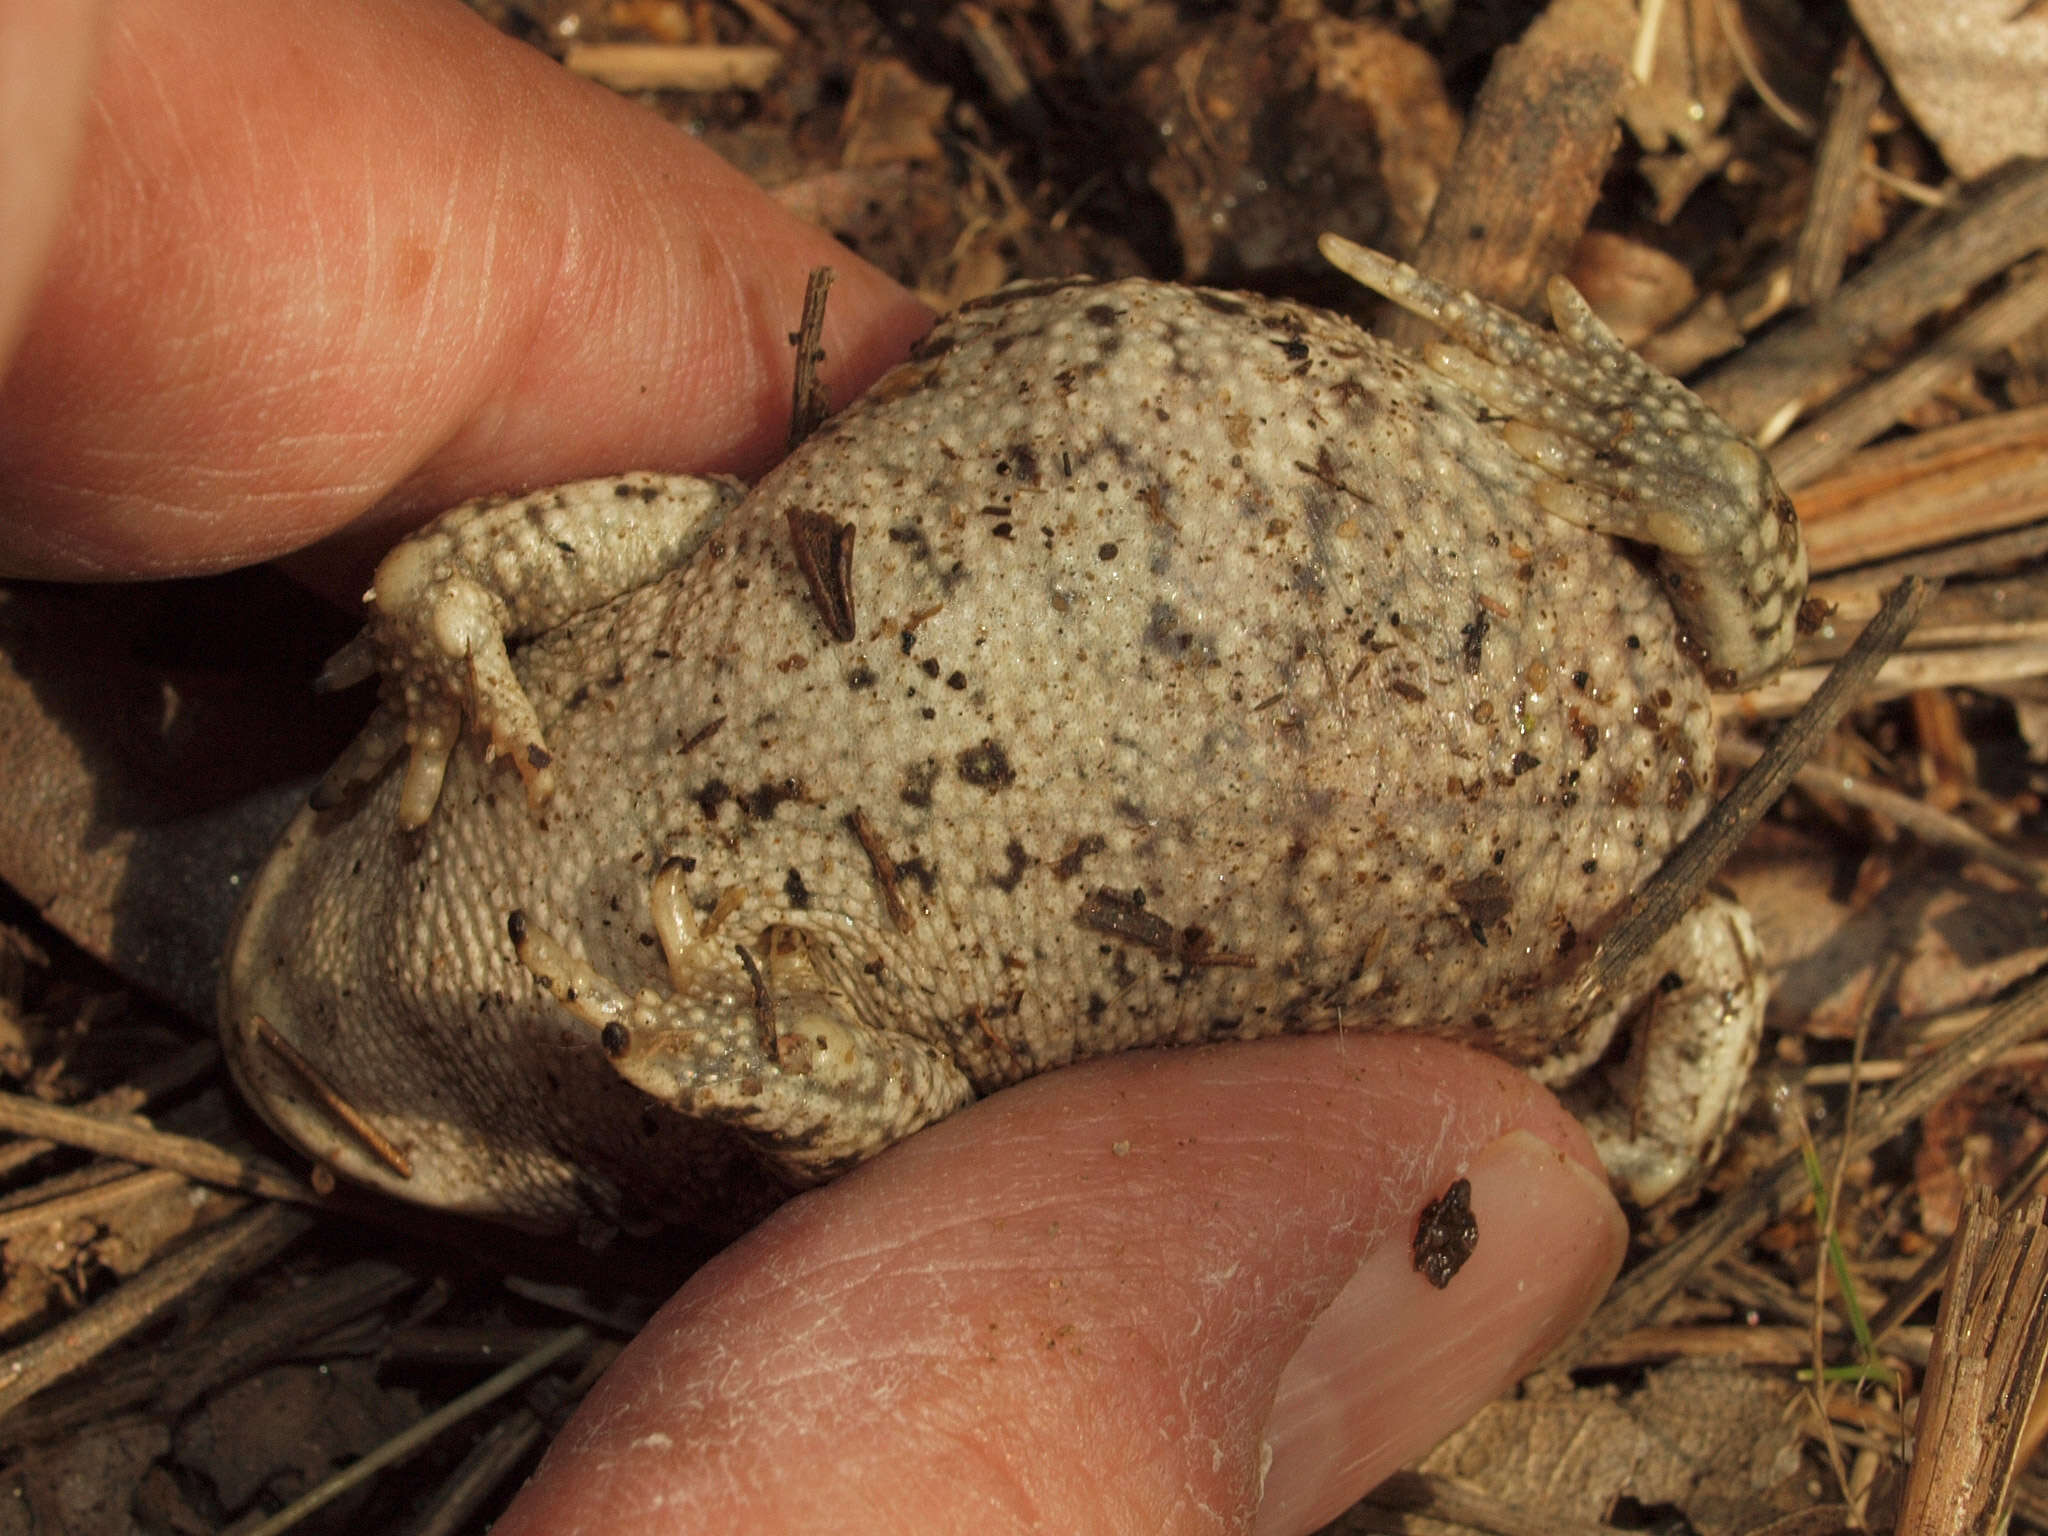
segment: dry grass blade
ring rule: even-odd
[[[206,1184],[298,1203],[318,1203],[310,1187],[252,1159],[239,1157],[203,1140],[162,1132],[124,1120],[117,1121],[15,1095],[0,1095],[0,1129],[85,1149],[139,1165],[169,1169]]]
[[[2039,1197],[2001,1218],[1994,1195],[1979,1187],[1968,1204],[1954,1246],[1916,1421],[1915,1448],[1897,1528],[1900,1536],[1952,1536],[1996,1529],[2001,1521],[2021,1439],[2048,1357],[2048,1206]]]
[[[512,1391],[571,1352],[588,1344],[593,1336],[587,1327],[576,1325],[561,1331],[553,1340],[442,1407],[312,1489],[272,1517],[243,1532],[239,1536],[278,1536],[389,1465],[400,1461],[479,1408]]]
[[[560,1417],[559,1408],[579,1402],[619,1354],[619,1345],[606,1341],[591,1350],[573,1380],[536,1383],[526,1394],[526,1404],[513,1410],[486,1432],[454,1473],[444,1481],[428,1509],[407,1536],[459,1536],[470,1516],[486,1502]]]
[[[408,1180],[414,1175],[409,1157],[336,1089],[309,1059],[261,1015],[253,1015],[250,1021],[257,1038],[273,1055],[277,1056],[330,1115],[397,1176]]]
[[[548,1433],[539,1417],[526,1408],[515,1409],[486,1432],[438,1491],[435,1500],[407,1536],[459,1536],[480,1507]]]

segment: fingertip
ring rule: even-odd
[[[1371,1252],[1315,1322],[1282,1373],[1266,1435],[1271,1460],[1254,1529],[1262,1534],[1315,1530],[1460,1425],[1577,1329],[1605,1294],[1627,1250],[1628,1226],[1602,1175],[1532,1131],[1518,1127],[1475,1155],[1466,1172],[1478,1239],[1467,1260],[1440,1290],[1425,1280],[1410,1254],[1394,1243]]]
[[[595,1529],[798,1528],[817,1518],[857,1530],[974,1528],[1175,1529],[1253,1520],[1264,1480],[1264,1529],[1305,1529],[1304,1517],[1338,1509],[1505,1383],[1605,1286],[1625,1235],[1580,1132],[1551,1097],[1501,1062],[1428,1041],[1320,1036],[1194,1051],[1142,1052],[1047,1075],[991,1097],[789,1207],[696,1278],[599,1386],[500,1530],[538,1533],[572,1510]],[[1461,1173],[1472,1177],[1480,1243],[1447,1291],[1433,1291],[1412,1272],[1416,1215]]]

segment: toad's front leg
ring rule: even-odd
[[[617,1073],[653,1098],[693,1118],[745,1133],[766,1162],[793,1185],[820,1183],[970,1102],[974,1091],[956,1065],[938,1048],[910,1035],[861,1023],[811,962],[806,934],[789,926],[771,926],[761,936],[759,957],[745,946],[721,944],[697,926],[683,890],[681,861],[670,860],[656,877],[651,895],[653,925],[668,964],[673,991],[666,998],[645,990],[632,996],[515,911],[508,925],[520,961],[575,1016],[599,1031],[599,1041]]]
[[[1611,333],[1567,280],[1554,277],[1547,292],[1558,334],[1545,334],[1506,310],[1446,287],[1378,253],[1326,234],[1320,244],[1325,257],[1357,281],[1444,329],[1452,339],[1423,349],[1428,366],[1506,418],[1501,435],[1512,448],[1547,473],[1535,493],[1544,510],[1579,525],[1652,546],[1686,643],[1716,688],[1752,684],[1776,672],[1790,653],[1805,593],[1806,559],[1796,515],[1759,449],[1682,385],[1645,363]]]
[[[552,793],[552,760],[537,717],[511,666],[506,643],[528,638],[655,579],[687,559],[715,530],[744,489],[731,481],[637,473],[563,485],[520,497],[490,497],[455,507],[394,547],[379,565],[366,599],[366,628],[328,663],[321,686],[342,688],[381,673],[384,693],[369,724],[316,790],[314,808],[327,809],[379,774],[403,746],[409,754],[397,819],[408,829],[424,825],[438,800],[447,765],[466,721],[488,737],[487,756],[510,759],[536,808]]]

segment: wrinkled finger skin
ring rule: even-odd
[[[1627,1233],[1583,1134],[1549,1095],[1495,1060],[1429,1040],[1323,1036],[1190,1051],[1140,1052],[1050,1074],[992,1096],[788,1207],[697,1275],[611,1368],[497,1529],[506,1536],[693,1531],[1228,1531],[1313,1529],[1465,1418],[1579,1322],[1613,1278]],[[1416,1214],[1462,1173],[1472,1177],[1480,1242],[1447,1289],[1433,1290],[1412,1268]]]
[[[929,324],[929,314],[890,281],[796,219],[686,134],[495,32],[452,0],[321,0],[285,7],[254,0],[127,0],[107,14],[73,185],[0,396],[0,564],[11,574],[66,578],[183,575],[267,559],[351,530],[349,544],[327,564],[353,580],[400,529],[473,494],[631,468],[756,473],[780,452],[789,406],[791,343],[807,270],[829,264],[838,272],[825,327],[826,385],[835,404],[858,392]]]

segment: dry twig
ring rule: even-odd
[[[825,356],[822,343],[827,297],[835,274],[830,266],[813,269],[807,278],[798,330],[789,336],[795,353],[791,411],[787,447],[790,452],[807,440],[830,415],[830,405],[818,373]]]
[[[1794,404],[1810,408],[1855,378],[1857,357],[1873,344],[1901,334],[1936,310],[2048,243],[2048,163],[2016,165],[2012,171],[1989,179],[1967,206],[1935,227],[1899,238],[1824,304],[1753,343],[1695,387],[1705,401],[1738,429],[1755,434]]]
[[[1830,84],[1828,116],[1817,153],[1812,194],[1796,248],[1792,272],[1793,300],[1804,307],[1824,300],[1839,287],[1855,210],[1863,187],[1863,157],[1869,139],[1870,119],[1882,96],[1884,81],[1859,36],[1852,35],[1843,49]]]
[[[1571,986],[1571,1006],[1588,1007],[1596,997],[1611,993],[1683,914],[1824,738],[1862,697],[1871,678],[1908,631],[1935,587],[1910,577],[1894,591],[1879,614],[1811,698],[1805,710],[1778,733],[1756,764],[1631,900]]]
[[[1809,485],[1989,355],[2023,337],[2048,320],[2048,268],[1998,294],[1933,341],[1902,366],[1860,388],[1771,450],[1769,457],[1781,484],[1792,492]]]
[[[2021,1439],[2048,1356],[2048,1205],[2038,1196],[2002,1218],[1990,1191],[1974,1190],[1954,1244],[1915,1425],[1915,1447],[1897,1527],[1899,1536],[1960,1536],[1999,1528]]]
[[[170,1169],[203,1183],[280,1200],[311,1204],[318,1201],[310,1188],[255,1159],[237,1156],[202,1140],[162,1132],[124,1120],[112,1120],[16,1095],[0,1095],[0,1129],[82,1148],[139,1165]]]
[[[1496,54],[1411,264],[1442,281],[1523,313],[1537,302],[1551,274],[1565,270],[1587,224],[1616,143],[1614,115],[1627,73],[1628,33],[1613,26],[1614,10],[1598,0],[1570,0],[1548,6],[1520,41]],[[1434,326],[1403,311],[1389,310],[1375,326],[1381,336],[1411,347],[1434,336]],[[1512,220],[1498,217],[1504,207],[1519,211]]]

